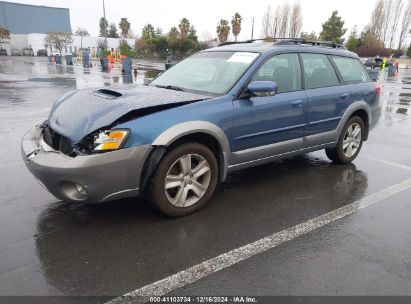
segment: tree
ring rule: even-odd
[[[10,39],[10,32],[9,30],[5,28],[0,26],[0,43],[4,42],[3,41],[3,40]]]
[[[358,49],[360,45],[360,40],[358,36],[357,28],[358,27],[354,26],[345,45],[347,49],[353,52],[357,52]]]
[[[389,47],[392,48],[394,47],[395,39],[397,32],[400,17],[403,6],[402,0],[392,0],[392,5],[393,9],[392,18],[390,29],[390,38]]]
[[[119,38],[119,35],[118,34],[116,25],[113,23],[111,23],[109,27],[108,33],[108,37],[113,38]]]
[[[303,21],[300,2],[295,2],[291,9],[291,15],[289,23],[289,36],[292,37],[298,37],[300,33],[302,26]]]
[[[142,32],[142,38],[146,40],[147,40],[151,39],[155,37],[155,30],[152,24],[147,24],[143,27]]]
[[[184,19],[181,19],[179,24],[178,26],[180,33],[181,38],[185,39],[186,38],[187,38],[189,30],[190,30],[190,23],[188,19],[186,18],[182,18]]]
[[[338,11],[333,11],[331,17],[326,21],[322,24],[322,30],[320,33],[320,39],[324,40],[325,41],[334,41],[337,43],[341,44],[345,41],[342,37],[346,32],[347,29],[344,28],[344,21],[342,21],[340,16],[338,16]]]
[[[406,53],[407,57],[409,57],[410,59],[411,55],[411,43],[408,48]]]
[[[263,38],[266,38],[273,37],[273,26],[272,22],[273,18],[272,13],[271,6],[268,6],[263,16],[262,25],[262,34]]]
[[[124,18],[121,18],[119,23],[119,27],[121,31],[121,34],[123,38],[127,38],[129,37],[130,25],[131,27],[130,23],[127,18],[123,17]]]
[[[76,36],[80,36],[81,38],[81,48],[82,50],[82,45],[83,37],[88,36],[90,36],[89,32],[84,28],[82,28],[78,27],[74,34]]]
[[[100,31],[99,36],[102,37],[103,37],[107,36],[108,20],[103,17],[101,17],[99,21],[99,27]]]
[[[172,27],[169,32],[168,34],[168,38],[170,42],[174,42],[178,39],[179,33],[178,29],[176,28],[178,27]]]
[[[222,43],[226,42],[231,29],[227,20],[223,19],[221,19],[218,24],[217,27],[217,33],[220,43]]]
[[[388,42],[388,35],[392,17],[393,13],[393,1],[391,0],[384,0],[384,11],[382,25],[382,40],[385,46]]]
[[[277,36],[281,38],[285,38],[287,35],[289,31],[289,20],[291,7],[287,2],[280,6],[278,7],[276,11],[277,20],[278,24],[277,24],[275,24],[275,36]],[[278,25],[278,36],[277,33],[277,26]]]
[[[408,0],[407,6],[405,8],[403,12],[402,19],[401,17],[400,32],[398,46],[398,50],[401,50],[403,46],[404,41],[406,37],[406,36],[409,32],[410,27],[411,23],[411,0]]]
[[[385,12],[384,11],[385,7],[384,6],[384,0],[378,0],[373,10],[369,27],[370,33],[370,38],[372,42],[373,46],[379,46],[383,35],[383,23],[385,18],[384,17]]]
[[[318,39],[318,37],[315,31],[310,32],[312,33],[305,32],[301,32],[300,34],[300,38],[305,39],[311,41],[317,41]]]
[[[241,27],[242,19],[241,15],[239,13],[235,13],[233,17],[232,18],[231,22],[232,28],[232,32],[235,38],[235,42],[237,42],[237,37],[241,31]]]
[[[194,26],[192,25],[191,25],[189,30],[187,38],[189,39],[197,42],[198,41],[197,32]]]
[[[55,32],[52,32],[48,33],[44,40],[45,44],[50,45],[54,47],[59,51],[60,55],[62,54],[62,50],[68,45],[72,43],[73,41],[71,34],[72,33]]]

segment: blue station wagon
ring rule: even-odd
[[[175,217],[189,214],[202,208],[211,197],[218,182],[223,182],[230,172],[288,157],[325,148],[327,156],[335,163],[350,163],[356,158],[371,128],[375,126],[380,116],[380,86],[372,81],[357,55],[334,43],[311,42],[300,39],[285,39],[273,43],[259,42],[228,44],[199,52],[179,63],[156,78],[148,85],[134,85],[72,91],[55,102],[46,121],[30,130],[22,139],[22,155],[27,167],[43,186],[60,200],[78,202],[102,202],[145,194],[163,213]]]

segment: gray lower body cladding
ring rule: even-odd
[[[24,161],[29,170],[43,186],[57,198],[66,201],[89,202],[100,202],[135,196],[139,195],[140,176],[146,159],[152,149],[151,145],[130,148],[97,154],[87,155],[81,155],[74,157],[70,157],[52,149],[43,142],[42,137],[42,127],[35,127],[26,134],[22,141],[21,150]]]

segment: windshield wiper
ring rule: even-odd
[[[168,89],[178,91],[184,91],[184,89],[178,86],[170,85],[153,85],[156,87]]]

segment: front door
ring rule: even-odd
[[[234,152],[261,148],[265,149],[267,155],[258,155],[265,157],[303,148],[302,147],[302,141],[306,117],[307,101],[306,93],[302,90],[301,81],[301,72],[298,55],[294,53],[287,53],[273,56],[264,63],[257,71],[251,81],[273,81],[277,83],[278,87],[278,93],[274,96],[258,97],[254,96],[233,101],[234,113],[234,126],[233,137],[231,140],[231,147]]]

